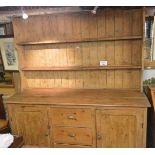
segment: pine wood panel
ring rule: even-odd
[[[123,13],[122,17],[123,15],[123,35],[126,36],[133,34],[132,33],[132,12],[129,10],[124,10]]]
[[[142,66],[142,41],[143,33],[142,29],[143,25],[142,9],[110,8],[105,8],[103,9],[99,9],[96,15],[94,15],[88,12],[75,13],[71,14],[58,14],[38,16],[29,17],[27,21],[20,18],[14,18],[13,23],[16,43],[28,43],[28,46],[18,46],[18,50],[20,57],[20,64],[21,68],[32,68],[32,71],[20,71],[21,75],[21,88],[75,88],[123,88],[140,89],[141,72],[141,68],[133,69],[115,70],[117,66]],[[92,67],[97,66],[98,68],[100,60],[104,60],[108,61],[108,66],[114,67],[114,71],[112,68],[108,68],[109,70],[102,71],[96,70],[82,70],[82,67]],[[63,70],[59,71],[43,71],[45,68],[56,67],[57,69],[63,67],[73,67],[75,66],[80,68],[76,71],[67,71]],[[40,72],[33,69],[41,68]],[[136,36],[141,36],[138,38],[133,38]],[[55,42],[55,44],[51,44],[49,43]],[[42,44],[35,44],[41,42]],[[43,44],[45,42],[50,44]],[[134,81],[131,80],[133,76]],[[29,44],[31,41],[32,45]]]
[[[124,24],[123,26],[124,19],[122,17],[124,11],[119,9],[116,9],[114,13],[115,13],[115,36],[122,36],[123,34],[123,30]]]
[[[140,140],[143,135],[142,133],[145,131],[144,116],[144,111],[139,109],[124,109],[123,111],[117,110],[110,110],[106,109],[108,110],[99,110],[98,109],[96,119],[97,117],[97,134],[98,132],[97,139],[97,146],[103,148],[113,148],[111,147],[118,148],[126,148],[143,147],[141,146],[145,147],[145,143],[142,139],[140,142]]]
[[[143,18],[143,10],[133,10],[132,13],[132,34],[136,35],[137,34],[143,34],[143,26],[142,26],[144,21],[142,20]]]
[[[114,21],[114,10],[112,9],[105,9],[106,23],[105,25],[106,31],[105,30],[106,37],[113,37],[114,35],[115,28],[114,25],[115,24]]]
[[[72,35],[73,39],[77,40],[81,40],[81,19],[80,14],[73,14],[72,17],[72,24],[73,22],[72,28],[73,26]]]
[[[13,22],[14,31],[15,33],[15,37],[17,42],[29,42],[33,41],[33,42],[49,40],[75,40],[96,38],[118,36],[123,36],[142,35],[142,9],[123,9],[107,8],[103,10],[98,10],[98,12],[95,16],[90,13],[81,13],[67,14],[51,15],[37,16],[29,17],[26,21],[21,18],[15,18]]]
[[[37,67],[64,66],[99,66],[100,60],[104,60],[108,61],[108,66],[112,66],[117,65],[115,66],[124,65],[124,66],[131,65],[136,66],[141,65],[141,41],[139,40],[134,40],[132,41],[113,41],[88,43],[73,43],[65,44],[47,45],[46,47],[42,45],[32,45],[24,48],[24,59],[26,64],[24,65],[27,67]]]
[[[109,107],[120,107],[118,108],[125,107],[136,107],[143,108],[150,107],[150,105],[146,98],[144,94],[136,90],[124,90],[116,89],[118,90],[110,89],[111,90],[105,89],[28,89],[23,91],[23,93],[19,94],[17,94],[8,99],[6,103],[11,104],[15,103],[20,105],[21,104],[25,104],[23,103],[30,105],[32,104],[37,105],[57,105],[61,106],[64,105],[68,106],[74,105],[78,106],[75,108],[79,108],[80,105],[86,108],[85,106]]]
[[[41,71],[43,72],[38,71],[32,72],[34,71],[28,71],[24,72],[24,75],[26,79],[27,87],[28,88],[90,88],[94,89],[101,88],[130,88],[139,89],[140,85],[140,70],[134,69],[136,70],[109,70],[105,70],[87,71]]]
[[[12,130],[13,134],[15,134],[22,135],[24,139],[25,144],[27,145],[46,146],[50,146],[50,142],[49,135],[48,126],[47,109],[45,106],[44,108],[37,106],[22,106],[10,105],[8,108],[10,120],[10,123],[14,125],[12,125]],[[42,117],[43,116],[45,117]]]

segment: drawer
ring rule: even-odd
[[[53,130],[53,139],[54,143],[61,144],[68,144],[85,145],[93,145],[93,134],[91,129],[87,128],[80,128],[64,127],[54,127]]]
[[[76,126],[83,127],[90,127],[96,122],[92,121],[94,120],[93,115],[93,110],[91,109],[84,109],[80,108],[82,109],[74,108],[52,108],[50,114],[52,122],[53,125],[62,126],[74,126],[78,127]]]

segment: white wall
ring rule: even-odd
[[[150,79],[150,78],[154,77],[155,79],[155,69],[146,69],[148,70],[144,70],[144,80]]]

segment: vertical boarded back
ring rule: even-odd
[[[143,21],[142,9],[116,8],[106,8],[102,9],[99,9],[95,16],[88,12],[58,14],[37,16],[33,16],[25,20],[18,18],[13,18],[13,23],[15,39],[18,49],[20,65],[21,81],[22,88],[83,88],[96,89],[100,88],[127,89],[140,89],[141,85],[142,52],[142,38],[143,34],[142,29],[143,25]],[[107,68],[99,69],[101,60],[106,60],[108,64]],[[60,70],[53,70],[54,66],[56,68],[60,68]],[[27,43],[27,46],[22,46],[22,43]],[[71,69],[66,70],[64,69],[71,66]],[[79,70],[74,70],[76,66]],[[87,70],[83,68],[87,66]],[[88,69],[92,67],[95,69]]]

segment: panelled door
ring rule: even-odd
[[[104,148],[124,148],[145,147],[146,125],[144,118],[144,110],[136,109],[122,109],[118,110],[116,109],[112,110],[108,109],[104,109],[106,110],[97,110],[96,112],[97,134],[97,147]]]
[[[9,105],[9,114],[11,115],[10,118],[11,123],[13,124],[12,127],[13,134],[23,135],[24,141],[26,145],[43,146],[47,147],[50,146],[49,129],[48,121],[48,117],[47,112],[48,114],[48,109],[45,107],[33,106],[29,106]]]

